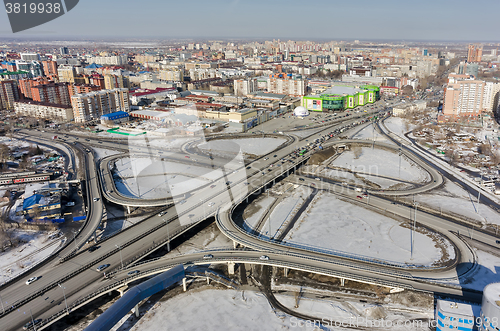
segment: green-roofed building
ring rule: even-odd
[[[379,87],[372,85],[366,85],[358,87],[340,86],[334,86],[320,95],[314,95],[304,96],[302,99],[302,106],[311,111],[342,111],[346,109],[353,109],[359,106],[362,106],[379,100],[380,96]]]

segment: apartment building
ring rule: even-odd
[[[73,113],[75,122],[85,122],[98,119],[103,115],[118,111],[129,111],[129,93],[127,88],[121,88],[120,89],[104,90],[83,94],[78,94],[71,97],[71,101],[73,109]]]
[[[257,79],[253,78],[255,79],[240,79],[234,80],[234,94],[238,96],[245,96],[254,92],[257,91]]]
[[[69,94],[68,83],[51,83],[47,84],[39,85],[32,87],[32,99],[37,102],[54,104],[63,105],[71,105],[70,95]]]
[[[104,83],[105,89],[128,88],[129,88],[130,84],[129,80],[127,76],[119,75],[107,74],[105,75],[104,76]]]
[[[14,105],[15,101],[19,100],[19,95],[16,81],[12,80],[0,80],[0,110],[7,110],[14,109]]]
[[[272,74],[268,77],[267,82],[267,89],[269,93],[286,94],[292,96],[304,96],[306,92],[307,86],[307,82],[299,75],[286,74],[282,73]]]
[[[38,118],[50,119],[62,121],[69,121],[73,120],[73,110],[71,106],[65,105],[61,105],[32,101],[23,101],[19,102],[14,102],[14,109],[17,115],[26,116],[30,116]]]
[[[476,80],[471,75],[450,74],[448,78],[448,83],[445,91],[444,98],[443,115],[449,117],[478,116],[485,109],[483,103],[485,83],[484,81]]]

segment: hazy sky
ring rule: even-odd
[[[248,38],[339,39],[457,40],[500,41],[500,0],[365,0],[230,0],[80,0],[79,4],[67,14],[43,25],[17,34],[12,33],[5,10],[0,13],[0,37],[12,37],[16,35],[56,36],[151,37],[176,38],[191,37],[213,38],[222,37]]]

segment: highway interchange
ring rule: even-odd
[[[290,134],[289,144],[249,163],[242,163],[241,154],[231,160],[196,154],[197,163],[208,165],[219,175],[212,185],[198,188],[185,197],[186,203],[174,204],[175,198],[162,201],[144,201],[137,204],[137,200],[109,194],[109,165],[101,160],[97,162],[91,146],[127,151],[133,155],[155,158],[159,155],[170,160],[186,163],[185,154],[148,146],[147,154],[142,146],[128,146],[112,140],[89,139],[68,135],[63,143],[80,149],[85,158],[88,212],[87,221],[76,239],[77,252],[74,243],[69,243],[63,250],[40,266],[2,287],[0,292],[3,302],[8,302],[5,314],[0,315],[1,330],[17,330],[31,319],[30,314],[36,319],[44,319],[37,329],[46,327],[69,311],[73,310],[103,294],[123,287],[130,282],[163,271],[176,264],[207,264],[203,252],[176,257],[159,259],[142,263],[138,261],[207,218],[215,216],[220,230],[237,244],[241,244],[239,249],[212,251],[213,259],[209,262],[262,264],[301,270],[388,286],[394,289],[408,288],[464,297],[473,300],[480,300],[480,293],[465,291],[458,285],[447,285],[447,281],[467,273],[475,264],[475,255],[469,246],[455,234],[468,232],[471,225],[449,221],[430,213],[420,212],[418,222],[449,238],[457,248],[457,259],[452,265],[444,268],[422,269],[381,263],[376,261],[362,261],[353,256],[336,256],[323,252],[317,252],[301,247],[292,247],[250,235],[235,224],[231,217],[232,210],[250,195],[260,193],[278,179],[297,180],[298,175],[290,175],[296,167],[307,160],[313,152],[309,152],[302,157],[267,171],[277,161],[290,155],[293,150],[304,147],[306,139],[310,141],[323,137],[337,128],[357,122],[366,113],[360,113],[326,124],[311,136],[303,138]],[[100,246],[94,253],[82,248],[100,224],[103,213],[103,196],[113,202],[128,206],[165,206],[165,214],[161,216],[155,215],[110,237],[100,240],[96,245]],[[411,207],[394,203],[386,192],[371,191],[369,204],[371,208],[389,212],[410,219]],[[413,189],[416,194],[442,185],[442,177],[428,159],[422,162],[421,157],[408,148],[403,151],[430,173],[433,179],[425,185]],[[357,202],[355,189],[325,179],[321,182],[305,177],[302,185],[321,184],[321,188]],[[491,246],[496,246],[496,237],[492,234],[475,231],[475,239]],[[24,131],[20,133],[50,143],[50,133]],[[108,278],[96,270],[97,265],[109,263]],[[324,146],[352,142],[331,138]],[[40,277],[36,282],[28,286],[23,283],[32,276]],[[127,273],[131,270],[140,270],[139,274],[131,277]],[[264,254],[270,258],[266,262],[259,258]],[[70,309],[64,306],[64,294]],[[121,269],[122,262],[126,268]]]

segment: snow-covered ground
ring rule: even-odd
[[[319,175],[332,179],[344,181],[350,183],[362,185],[363,181],[356,177],[355,177],[353,173],[345,171],[334,169],[327,169],[323,168],[320,172]]]
[[[399,173],[400,156],[396,153],[391,152],[386,150],[377,148],[373,149],[368,147],[362,147],[360,158],[356,158],[353,150],[349,150],[345,151],[331,163],[331,165],[356,171],[396,178],[417,183],[429,181],[430,177],[427,172],[404,156],[401,156],[401,169]]]
[[[400,136],[404,138],[404,133],[408,132],[406,131],[411,131],[415,126],[416,125],[408,124],[408,130],[405,130],[405,120],[399,117],[396,117],[392,116],[390,117],[384,121],[386,127],[391,131]]]
[[[229,139],[217,140],[212,140],[208,142],[198,145],[199,149],[208,150],[223,151],[232,150],[235,143],[240,146],[242,152],[244,153],[256,155],[264,155],[271,152],[279,146],[286,142],[286,139],[276,138],[260,138],[256,137],[256,138]]]
[[[374,130],[374,124],[370,124],[360,131],[353,136],[352,138],[357,139],[363,139],[379,141],[386,143],[391,142],[391,141],[386,138],[386,137],[382,135],[376,130]]]
[[[91,148],[95,151],[95,155],[96,154],[98,159],[100,159],[111,155],[120,154],[121,152],[116,151],[107,149],[95,148]]]
[[[456,214],[476,220],[480,222],[485,222],[500,225],[500,215],[494,210],[483,204],[477,204],[477,196],[471,196],[468,192],[458,185],[446,179],[446,183],[443,189],[426,194],[420,194],[415,196],[415,200],[420,203],[422,203],[436,210],[440,210],[445,213],[449,213]]]
[[[272,331],[279,330],[315,330],[315,327],[293,327],[292,320],[281,312],[275,312],[262,294],[248,291],[222,290],[206,289],[207,290],[189,291],[163,302],[159,302],[141,318],[142,319],[129,330],[133,331],[146,330],[150,331],[191,330],[217,331],[224,330]],[[118,330],[120,323],[119,323],[111,330]]]
[[[478,258],[478,263],[479,267],[475,270],[473,274],[469,276],[467,281],[462,282],[462,286],[466,288],[482,291],[486,285],[491,283],[500,282],[500,257],[496,256],[484,251],[480,250],[475,250]]]
[[[49,256],[60,246],[61,238],[54,239],[49,237],[57,232],[45,233],[33,231],[26,231],[14,230],[15,235],[18,239],[27,242],[16,247],[8,249],[8,250],[0,254],[0,269],[4,278],[0,280],[0,283],[7,281],[43,260]]]
[[[406,321],[410,321],[416,319],[433,320],[433,308],[409,307],[392,303],[384,304],[364,303],[353,300],[342,300],[310,298],[301,297],[299,301],[299,307],[295,308],[296,298],[290,294],[288,295],[275,295],[279,302],[297,312],[324,320],[327,327],[334,327],[330,329],[338,330],[335,326],[335,322],[339,323],[344,322],[347,324],[350,322],[361,327],[373,326],[384,325],[394,327],[385,327],[384,330],[428,330],[427,323],[423,323],[422,328],[418,323],[398,326]],[[334,296],[334,293],[329,294]]]
[[[413,258],[411,258],[411,230],[400,226],[399,222],[370,210],[343,201],[330,194],[319,194],[286,237],[285,241],[292,242],[359,255],[374,259],[410,264],[431,265],[443,257],[443,252],[437,246],[443,246],[450,258],[454,258],[454,250],[450,243],[440,236],[441,242],[437,243],[435,238],[416,232]]]
[[[268,238],[271,230],[271,238],[275,238],[285,228],[287,223],[291,220],[297,211],[313,190],[309,187],[301,186],[299,190],[294,191],[292,195],[283,199],[272,211],[266,220],[262,228],[261,236]],[[271,229],[269,229],[269,225],[271,225]]]
[[[244,217],[244,220],[243,227],[246,231],[250,231],[255,228],[259,220],[264,214],[270,206],[274,203],[275,199],[274,197],[265,197],[253,203],[253,207],[255,208],[259,207],[259,210],[248,217]]]
[[[121,179],[115,180],[115,184],[119,192],[124,195],[138,197],[146,199],[155,198],[164,198],[186,193],[221,177],[223,173],[219,170],[214,170],[200,166],[195,163],[191,165],[140,157],[134,157],[130,158],[122,158],[116,162],[117,173]]]

